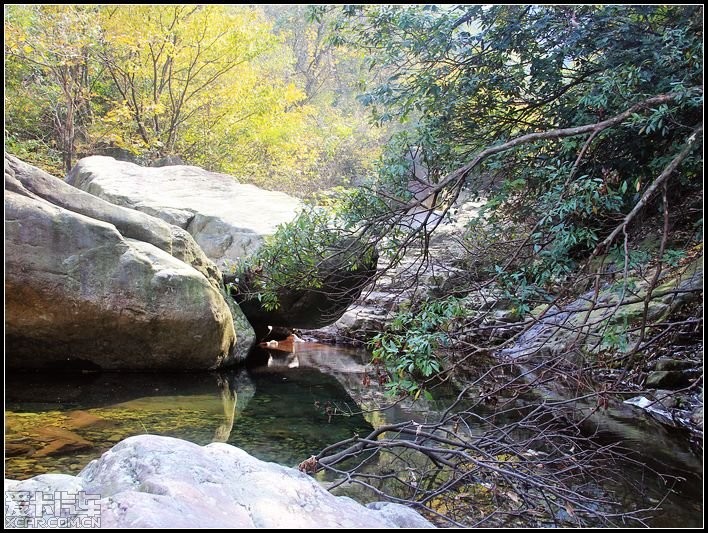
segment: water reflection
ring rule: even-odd
[[[241,371],[217,375],[217,386],[220,391],[220,396],[224,414],[224,421],[216,428],[212,442],[227,442],[233,429],[234,421],[238,414],[242,413],[256,392],[253,384],[246,372]]]
[[[203,445],[212,442],[226,442],[240,447],[259,458],[293,466],[330,444],[357,434],[366,435],[374,427],[405,420],[428,422],[447,406],[454,391],[438,389],[433,401],[421,401],[414,405],[400,401],[382,412],[374,409],[388,402],[364,351],[325,345],[280,342],[277,347],[256,349],[247,367],[226,373],[156,374],[92,374],[76,375],[14,374],[6,379],[6,478],[22,479],[45,472],[77,473],[90,461],[127,436],[149,433],[178,437]],[[668,512],[657,517],[653,525],[691,525],[700,522],[702,491],[702,466],[674,434],[622,407],[608,411],[601,425],[593,429],[595,437],[636,447],[647,462],[659,459],[666,464],[656,467],[664,472],[678,473],[688,479],[664,502]],[[660,499],[666,492],[658,477],[645,478],[650,492]],[[631,508],[635,494],[621,494],[618,487],[615,494]],[[636,471],[636,479],[644,480],[645,472]]]
[[[256,356],[248,369],[238,369],[227,373],[141,374],[135,373],[67,374],[58,379],[55,374],[19,373],[8,377],[6,387],[6,478],[21,479],[47,472],[77,473],[87,463],[126,437],[139,434],[160,434],[186,439],[201,445],[213,442],[228,442],[243,448],[257,457],[286,464],[297,464],[331,442],[371,431],[372,426],[360,413],[340,380],[314,367],[328,357],[337,358],[332,350],[314,357],[312,353],[296,354],[280,350]],[[361,368],[361,359],[365,354],[356,352],[355,369]],[[349,362],[335,363],[342,369],[349,369]]]

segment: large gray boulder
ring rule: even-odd
[[[146,370],[171,369],[208,369],[236,362],[236,338],[232,316],[224,297],[221,274],[185,231],[142,213],[116,206],[79,190],[11,156],[5,156],[5,221],[6,365],[11,368],[86,368]]]
[[[111,224],[125,237],[147,242],[188,264],[203,274],[215,288],[221,287],[221,273],[195,242],[189,233],[180,228],[139,212],[121,207],[80,191],[51,175],[6,153],[4,166],[5,180],[5,189],[32,198],[44,200],[52,204],[81,215]]]
[[[92,156],[79,160],[67,178],[68,183],[112,203],[152,215],[188,231],[210,259],[221,268],[255,252],[267,235],[273,234],[279,224],[292,220],[301,206],[300,201],[284,193],[264,190],[250,184],[239,184],[234,178],[227,175],[208,171],[195,166],[179,165],[153,168],[145,167],[103,156]]]
[[[93,505],[101,527],[142,528],[344,528],[432,527],[429,523],[414,511],[401,505],[383,504],[365,507],[349,498],[333,496],[310,477],[294,469],[258,460],[242,450],[227,444],[215,443],[202,447],[179,439],[149,435],[142,435],[126,439],[92,462],[77,477],[57,474],[42,475],[20,482],[5,482],[6,521],[21,517],[38,517],[38,509],[46,520],[52,516],[54,506],[21,503],[39,494],[53,494],[58,491],[74,494],[100,495]]]
[[[266,236],[273,234],[279,225],[293,220],[302,206],[300,201],[283,193],[264,190],[252,185],[238,183],[233,177],[192,166],[179,165],[156,168],[143,167],[104,156],[92,156],[79,160],[67,178],[68,183],[112,203],[152,215],[188,231],[206,254],[226,274],[234,263],[255,253]],[[234,311],[236,325],[251,323],[258,337],[263,337],[269,330],[268,326],[288,328],[318,328],[332,323],[343,314],[375,272],[376,260],[356,271],[351,270],[347,262],[341,260],[341,254],[333,254],[331,259],[324,258],[319,268],[324,284],[316,290],[299,288],[296,281],[278,291],[279,309],[273,310],[265,309],[258,298],[242,297],[254,294],[246,280],[240,279],[238,303],[248,321],[236,319],[241,313]],[[250,340],[246,345],[250,347],[252,336],[241,336]]]

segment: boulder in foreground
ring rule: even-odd
[[[150,435],[142,435],[126,439],[92,462],[77,477],[57,474],[42,475],[20,482],[6,482],[6,516],[36,517],[38,507],[46,514],[53,512],[52,506],[23,505],[20,500],[40,491],[44,494],[63,491],[101,496],[94,504],[102,527],[139,528],[353,528],[432,527],[430,523],[410,508],[391,503],[376,503],[366,507],[349,498],[333,496],[310,477],[294,469],[258,460],[240,449],[227,444],[215,443],[202,447],[179,439]]]

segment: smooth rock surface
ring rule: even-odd
[[[179,439],[149,435],[142,435],[126,439],[92,462],[77,477],[62,475],[43,475],[20,482],[6,482],[5,491],[65,490],[100,495],[100,527],[206,528],[358,528],[433,527],[412,509],[394,504],[381,504],[365,507],[349,498],[333,496],[310,477],[294,469],[261,461],[228,444],[215,443],[202,447]],[[12,511],[35,517],[37,505],[17,506]],[[19,492],[6,492],[6,497],[18,499]],[[52,512],[51,506],[47,506],[42,512]]]
[[[236,338],[231,312],[224,298],[220,273],[186,232],[147,215],[119,207],[94,197],[10,156],[5,156],[5,258],[6,364],[8,368],[139,370],[207,369],[234,363]]]
[[[233,177],[192,166],[182,165],[159,167],[144,167],[103,156],[92,156],[79,160],[67,178],[68,183],[112,203],[146,213],[187,230],[204,251],[222,269],[238,259],[252,254],[261,244],[264,237],[273,233],[279,224],[292,220],[301,206],[299,200],[284,193],[264,190],[249,184],[240,184]]]

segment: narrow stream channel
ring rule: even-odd
[[[361,412],[380,403],[383,389],[374,380],[365,386],[362,380],[369,355],[363,350],[325,345],[298,344],[294,353],[264,349],[253,353],[248,367],[225,373],[167,374],[110,373],[53,375],[30,373],[13,374],[6,382],[5,433],[5,479],[24,479],[42,473],[78,473],[87,463],[127,436],[149,433],[177,437],[203,445],[215,441],[228,442],[262,459],[293,466],[330,444],[357,434],[363,435],[382,424],[413,419],[423,421],[434,416],[452,397],[442,393],[435,401],[408,408],[399,405],[382,412]],[[621,412],[608,414],[615,419],[612,427],[626,428],[623,434],[605,434],[606,439],[619,439],[633,447],[661,472],[684,478],[671,491],[651,524],[655,527],[689,527],[702,525],[702,464],[685,442],[654,422],[640,417],[623,419]],[[642,479],[652,498],[662,498],[667,489],[660,479],[648,478],[639,470],[630,474]],[[636,501],[638,496],[613,488],[628,509],[648,503]]]

